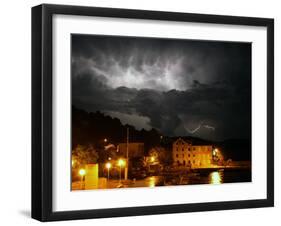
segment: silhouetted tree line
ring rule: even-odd
[[[129,127],[129,138],[130,142],[143,142],[146,154],[150,148],[156,146],[160,145],[161,140],[160,136],[162,135],[155,129],[147,130],[137,130],[134,126],[128,125],[123,125],[119,119],[108,116],[98,111],[96,112],[87,112],[72,106],[72,149],[75,149],[77,145],[94,145],[96,149],[103,148],[105,144],[104,139],[106,138],[108,142],[117,145],[117,144],[126,142],[127,130]]]
[[[222,142],[218,142],[217,145],[221,150],[223,154],[225,159],[240,160],[251,160],[252,155],[252,151],[256,151],[255,150],[251,150],[251,141],[248,139],[229,139]]]

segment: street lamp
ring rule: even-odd
[[[111,167],[111,163],[109,162],[107,162],[105,166],[106,166],[108,173],[107,171],[108,175],[108,181],[109,179],[109,172]]]
[[[118,165],[120,168],[120,182],[121,182],[122,168],[124,165],[125,167],[125,161],[123,159],[119,159],[118,161]]]
[[[155,158],[156,157],[152,156],[148,158],[148,169],[150,172],[150,167],[153,163],[154,165],[155,159]]]
[[[216,147],[213,151],[213,154],[216,155],[218,151],[218,149]]]
[[[79,170],[79,174],[81,177],[81,188],[84,189],[85,188],[84,185],[86,170],[85,169],[81,169]]]
[[[104,138],[104,142],[106,143],[108,141],[107,138]]]

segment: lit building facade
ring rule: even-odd
[[[194,168],[201,168],[210,167],[213,161],[213,156],[215,153],[212,145],[194,145],[189,141],[179,138],[173,143],[172,152],[174,165],[183,166]]]

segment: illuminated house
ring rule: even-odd
[[[213,164],[214,155],[217,155],[218,151],[217,149],[213,149],[213,145],[193,145],[190,141],[182,139],[183,138],[179,138],[173,143],[172,152],[174,165],[183,166],[194,168],[200,168],[209,167]]]

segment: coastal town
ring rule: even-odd
[[[252,97],[251,93],[252,69],[252,43],[194,40],[151,37],[139,37],[102,35],[72,34],[71,41],[71,141],[69,165],[71,166],[71,187],[73,191],[97,189],[110,189],[170,186],[210,186],[216,184],[252,182],[252,136]]]
[[[166,137],[160,134],[159,141],[159,145],[151,147],[149,150],[145,150],[145,142],[130,142],[130,131],[127,127],[125,142],[115,144],[111,142],[109,138],[103,138],[100,142],[99,150],[96,150],[92,145],[84,146],[78,144],[72,152],[72,190],[106,189],[119,188],[142,187],[149,187],[173,185],[202,184],[218,184],[230,182],[235,182],[235,176],[238,171],[238,176],[239,180],[245,176],[245,180],[250,180],[249,170],[251,166],[250,161],[236,161],[224,158],[224,151],[218,146],[212,143],[200,142],[193,142],[192,138],[176,137]],[[232,176],[229,178],[225,177],[228,173]]]

